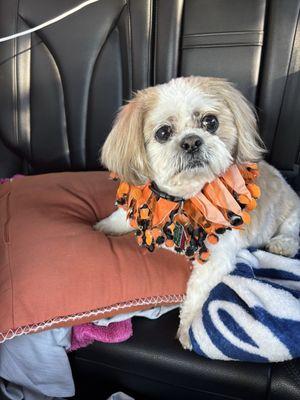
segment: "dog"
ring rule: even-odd
[[[103,147],[101,159],[102,164],[115,173],[123,180],[131,184],[140,185],[150,180],[155,182],[158,188],[169,195],[182,197],[187,199],[198,193],[206,183],[212,181],[223,173],[232,163],[258,162],[260,173],[257,183],[261,189],[261,197],[258,201],[258,206],[251,214],[251,224],[244,229],[228,231],[221,236],[218,244],[210,247],[211,255],[205,264],[193,268],[187,287],[186,298],[180,310],[180,321],[177,337],[185,349],[190,349],[189,328],[210,290],[234,269],[236,255],[240,249],[251,246],[264,247],[270,252],[290,257],[297,253],[299,245],[300,202],[297,195],[277,170],[262,159],[266,150],[258,133],[256,116],[250,105],[240,92],[229,82],[221,78],[199,77],[175,78],[168,83],[150,87],[138,92],[132,100],[121,109]],[[124,210],[120,208],[111,215],[95,225],[95,229],[103,232],[108,235],[123,235],[133,230],[128,221]]]

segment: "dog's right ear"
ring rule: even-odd
[[[238,90],[230,83],[223,79],[215,79],[214,84],[217,91],[218,95],[222,96],[227,105],[233,114],[238,133],[236,158],[239,163],[248,162],[259,162],[266,151],[265,146],[257,130],[257,123],[254,109],[239,90]]]
[[[138,93],[129,103],[121,108],[114,123],[113,127],[106,140],[102,149],[101,162],[108,170],[115,173],[123,180],[131,184],[137,185],[144,183],[148,175],[149,168],[146,153],[143,130],[143,122],[145,109],[143,96]]]
[[[206,91],[223,100],[232,113],[237,130],[238,135],[237,140],[236,158],[239,163],[248,162],[259,162],[266,151],[265,146],[257,131],[257,122],[255,116],[254,110],[240,91],[239,91],[229,82],[225,79],[212,77],[196,77],[192,76],[187,78],[193,85],[198,86],[201,91],[205,88]]]

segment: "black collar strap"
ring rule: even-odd
[[[151,182],[150,188],[153,193],[159,197],[174,202],[184,202],[185,200],[185,199],[181,197],[175,196],[170,195],[160,190],[157,186],[155,182]]]

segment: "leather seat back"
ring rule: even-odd
[[[299,76],[300,64],[300,35],[299,20],[300,0],[101,0],[60,22],[41,31],[0,45],[0,172],[2,176],[14,172],[37,173],[53,171],[95,169],[99,167],[97,160],[98,152],[110,129],[117,109],[136,90],[153,84],[165,82],[175,76],[200,75],[224,77],[234,82],[250,101],[257,106],[261,134],[269,150],[269,160],[282,170],[297,175],[300,138],[300,80]],[[34,26],[80,3],[82,0],[0,0],[0,37]]]
[[[91,5],[83,10],[44,30],[1,44],[0,90],[0,137],[4,144],[23,161],[23,168],[30,173],[38,173],[52,171],[94,169],[98,168],[98,152],[110,129],[117,109],[122,105],[123,99],[128,99],[133,91],[148,86],[150,82],[151,31],[152,4],[150,0],[137,1],[129,3],[123,0],[104,0]],[[81,0],[0,0],[0,36],[4,36],[16,31],[21,31],[37,25],[81,3]]]
[[[300,135],[300,55],[300,22],[299,18],[300,0],[285,1],[275,0],[157,0],[157,33],[155,39],[156,63],[154,67],[155,83],[161,83],[177,76],[198,75],[224,77],[233,82],[256,107],[259,119],[260,132],[269,151],[268,158],[271,163],[292,177],[298,175]]]

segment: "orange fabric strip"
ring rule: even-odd
[[[222,176],[222,178],[226,184],[236,192],[239,194],[243,194],[250,198],[251,198],[251,194],[250,193],[246,187],[245,182],[241,174],[237,165],[232,165]]]
[[[224,217],[220,210],[213,204],[208,200],[202,192],[199,192],[197,195],[190,199],[190,200],[194,205],[204,216],[208,221],[226,226],[227,226],[231,225],[229,223]]]
[[[121,182],[117,192],[117,205],[125,210],[131,225],[136,231],[138,243],[152,252],[154,248],[164,243],[167,247],[173,247],[178,253],[183,253],[191,260],[198,260],[201,264],[209,258],[209,252],[205,244],[216,244],[219,239],[218,235],[222,234],[228,229],[243,229],[243,224],[249,224],[251,219],[248,213],[256,207],[256,199],[260,193],[259,187],[253,183],[259,172],[255,164],[243,164],[238,166],[233,165],[221,176],[206,184],[199,193],[193,197],[182,202],[176,202],[160,197],[159,193],[151,191],[151,181],[142,186],[132,186],[125,182]]]
[[[155,209],[155,214],[153,215],[152,224],[153,227],[159,226],[164,223],[172,211],[177,207],[178,207],[178,203],[172,202],[168,200],[161,198],[156,202]]]
[[[203,192],[206,197],[217,206],[218,206],[224,209],[233,211],[236,214],[240,214],[241,208],[232,195],[225,186],[220,179],[216,178],[213,182],[209,183],[204,187]]]

